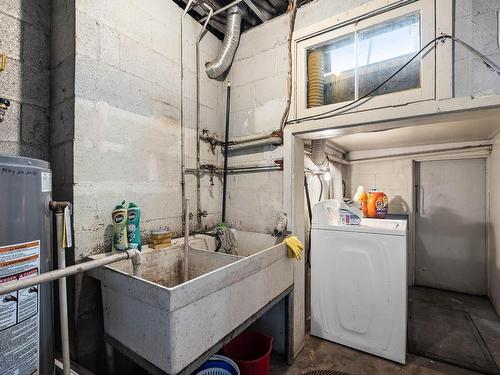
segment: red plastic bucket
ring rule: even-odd
[[[256,332],[245,331],[238,336],[229,343],[223,347],[225,355],[235,361],[239,368],[241,375],[268,375],[270,366],[270,356],[272,349],[273,338]]]

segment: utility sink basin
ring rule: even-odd
[[[287,258],[286,246],[281,243],[265,249],[256,249],[254,255],[238,256],[215,252],[207,245],[204,250],[191,248],[189,252],[189,280],[183,283],[183,245],[177,245],[165,250],[143,250],[140,276],[133,276],[131,261],[123,261],[92,271],[89,275],[101,281],[105,331],[108,336],[150,364],[169,374],[177,374],[286,290],[293,284],[293,261]]]

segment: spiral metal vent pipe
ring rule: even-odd
[[[308,108],[316,107],[324,105],[324,60],[323,53],[316,50],[308,53],[307,64],[308,81],[307,102]],[[311,140],[311,161],[319,167],[323,167],[328,166],[328,163],[326,155],[326,139]]]
[[[241,25],[243,17],[245,14],[245,9],[242,5],[238,4],[228,9],[225,34],[222,47],[217,58],[210,62],[207,62],[205,66],[208,77],[212,79],[216,79],[222,76],[229,68],[232,62],[239,43],[241,31]]]

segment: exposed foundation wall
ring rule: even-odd
[[[243,34],[240,43],[229,78],[232,84],[231,137],[278,130],[286,99],[286,84],[288,63],[286,41],[288,29],[288,15],[276,18]],[[237,198],[248,196],[253,198],[242,202],[238,200],[229,201],[228,214],[229,223],[246,230],[264,232],[271,231],[282,208],[278,199],[269,200],[282,192],[282,173],[274,172],[261,178],[240,175],[232,177],[229,185],[232,192],[237,188]],[[483,1],[457,0],[454,5],[456,35],[495,61],[500,64],[500,51],[498,44],[497,12],[500,8],[499,1]],[[500,77],[488,69],[461,46],[456,46],[454,51],[454,95],[458,97],[463,96],[500,93]],[[369,2],[365,0],[344,1],[318,0],[299,9],[296,22],[296,31]],[[246,214],[256,206],[260,208],[258,217]],[[398,201],[392,206],[399,211],[403,203]],[[281,148],[273,153],[278,158],[282,157]]]
[[[53,11],[55,34],[63,40],[57,42],[65,47],[54,60],[54,72],[52,109],[54,113],[54,132],[52,140],[59,186],[62,193],[73,201],[74,250],[68,253],[68,263],[77,262],[89,255],[110,250],[112,209],[123,200],[136,202],[142,209],[142,230],[146,239],[151,230],[166,228],[179,233],[182,227],[181,200],[181,133],[179,118],[180,96],[180,29],[181,9],[173,1],[155,0],[144,2],[137,0],[124,1],[75,0]],[[72,315],[70,325],[72,357],[90,370],[100,374],[105,367],[100,285],[86,275],[70,278],[70,300]],[[195,41],[202,27],[188,15],[184,21],[184,121],[186,128],[186,168],[196,168],[196,108]],[[200,76],[200,125],[223,136],[223,83],[209,80],[202,70]],[[221,200],[221,181],[215,177],[213,187],[207,174],[201,181],[201,210],[206,210],[209,216],[202,218],[202,226],[212,227],[220,220]],[[200,65],[217,54],[221,42],[208,32],[200,44]],[[193,218],[190,223],[192,231],[197,226],[196,177],[189,174],[186,178],[186,190]],[[205,143],[201,145],[201,162],[222,165],[220,149],[213,153]],[[120,357],[120,374],[134,373],[134,367]]]
[[[385,160],[380,160],[368,162],[360,162],[354,163],[346,168],[346,193],[347,197],[353,197],[359,184],[364,186],[366,192],[372,189],[385,192],[389,199],[389,213],[394,214],[408,214],[412,212],[412,158],[405,159]]]
[[[0,153],[10,155],[16,155],[49,160],[49,149],[48,145],[49,131],[49,89],[50,75],[49,71],[50,57],[50,1],[5,0],[0,3],[0,52],[7,54],[7,65],[6,70],[0,73],[0,97],[10,99],[11,105],[5,114],[5,119],[0,125]]]
[[[455,0],[455,16],[454,27],[456,36],[471,45],[495,63],[500,65],[500,55],[498,17],[500,9],[500,1],[494,0],[479,1],[467,0]],[[456,46],[454,50],[454,88],[455,96],[459,97],[472,95],[476,96],[496,94],[500,94],[500,76],[485,67],[481,60],[461,46]]]
[[[288,63],[287,51],[288,15],[283,15],[250,30],[242,35],[229,78],[232,86],[231,119],[230,139],[233,137],[279,130],[280,122],[286,103]],[[228,222],[244,230],[260,232],[272,232],[278,218],[283,209],[282,195],[283,187],[283,172],[270,172],[272,173],[242,174],[232,176],[229,181],[229,189],[232,199],[228,203]],[[318,0],[299,9],[296,21],[296,30],[370,1],[364,0],[338,1],[326,0]],[[243,163],[260,162],[266,164],[283,157],[281,148],[273,150],[271,156],[268,149],[256,148],[245,153],[241,152],[238,157],[238,162]],[[258,210],[258,215],[252,215],[256,206]],[[267,151],[263,156],[258,152]],[[251,197],[251,199],[241,199],[245,197]]]
[[[500,315],[500,135],[497,135],[494,140],[492,152],[488,161],[489,185],[489,217],[488,240],[488,294],[498,314]]]
[[[179,120],[180,65],[179,44],[181,10],[173,1],[156,0],[146,2],[135,0],[125,2],[76,0],[75,118],[74,135],[74,221],[76,244],[76,258],[108,250],[112,231],[110,215],[113,208],[123,200],[136,202],[142,209],[142,228],[145,235],[154,229],[167,228],[179,233],[181,229],[181,142]],[[202,27],[187,15],[184,22],[184,74],[186,145],[187,167],[195,168],[196,148],[196,107],[195,40]],[[208,79],[202,69],[200,76],[200,125],[223,135],[223,83]],[[202,210],[208,210],[208,217],[203,219],[203,225],[214,226],[220,219],[220,179],[214,179],[214,186],[210,186],[209,175],[202,178]],[[203,70],[204,62],[216,56],[220,41],[207,32],[200,45],[200,64]],[[196,222],[196,178],[188,175],[186,183],[191,210],[194,214],[193,226]],[[221,158],[220,151],[212,154],[208,146],[202,143],[202,162],[219,163]]]
[[[75,64],[75,11],[74,0],[53,0],[51,10],[51,20],[52,30],[50,44],[51,49],[50,70],[50,134],[49,141],[51,166],[53,173],[53,197],[58,200],[73,201],[74,164],[73,155],[74,125],[74,86]]]

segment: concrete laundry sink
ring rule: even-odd
[[[282,243],[263,249],[241,249],[242,256],[214,253],[214,239],[198,235],[189,240],[192,247],[189,253],[189,280],[182,283],[183,247],[180,243],[165,250],[143,250],[140,277],[132,276],[132,266],[130,261],[123,261],[91,272],[91,276],[101,281],[105,334],[114,341],[139,357],[155,369],[170,374],[177,374],[194,362],[206,352],[293,285],[293,261],[287,258],[286,246]],[[262,246],[267,242],[257,241]]]

